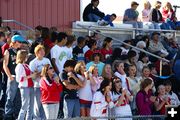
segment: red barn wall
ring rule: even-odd
[[[4,19],[13,19],[18,21],[33,28],[36,26],[40,25],[48,27],[54,26],[58,28],[61,31],[67,30],[67,29],[71,28],[72,24],[72,21],[75,21],[80,20],[80,0],[0,0],[0,16]],[[5,25],[8,25],[14,29],[25,29],[15,24],[10,23],[6,24],[5,22]]]

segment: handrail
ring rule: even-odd
[[[133,48],[139,51],[143,52],[152,56],[166,62],[170,62],[170,61],[164,58],[158,56],[154,54],[144,50],[145,49],[141,49],[137,47],[130,45],[116,38],[112,37],[111,36],[112,39],[121,43],[128,46]],[[105,37],[110,37],[104,34],[99,31],[97,31],[93,29],[90,27],[86,27],[82,25],[78,24],[76,25],[78,26],[85,29],[92,31],[101,35]]]
[[[15,20],[2,20],[2,22],[9,22],[7,23],[11,22],[15,23],[30,30],[32,30],[34,29],[22,23]]]

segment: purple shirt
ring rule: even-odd
[[[144,91],[139,91],[137,94],[136,99],[136,103],[138,110],[138,114],[141,115],[151,115],[152,113],[152,103],[149,98],[152,96],[152,92],[150,91],[149,90],[148,94]]]

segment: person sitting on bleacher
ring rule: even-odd
[[[162,16],[164,21],[168,23],[171,27],[173,29],[178,29],[176,28],[180,27],[180,21],[177,21],[176,14],[175,16],[175,11],[174,11],[170,2],[167,2],[163,8],[162,11]]]
[[[143,26],[142,22],[139,22],[138,20],[139,12],[136,10],[139,4],[137,2],[133,1],[131,4],[131,8],[125,10],[123,21],[123,23],[128,24],[132,24],[134,28],[143,28]]]
[[[161,12],[159,10],[161,7],[161,2],[160,1],[156,1],[154,8],[153,7],[152,12],[150,17],[150,21],[152,21],[154,25],[154,28],[157,29],[167,29],[165,30],[170,29],[171,29],[170,25],[164,22],[162,16]]]
[[[114,14],[108,15],[110,14],[106,15],[105,18],[104,16],[102,20],[98,20],[98,25],[103,26],[111,25],[109,26],[114,27],[113,21],[116,19],[116,14]]]
[[[100,19],[101,19],[106,15],[104,13],[100,11],[97,7],[99,4],[99,0],[91,0],[91,3],[87,5],[83,12],[83,20],[86,21],[96,22]]]
[[[148,48],[151,53],[158,55],[162,57],[167,57],[169,54],[166,49],[165,49],[163,45],[159,40],[159,33],[155,32],[153,33],[152,34],[152,40],[151,40]]]

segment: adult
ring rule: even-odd
[[[18,35],[14,35],[11,39],[11,43],[10,45],[11,47],[5,51],[4,56],[3,67],[5,72],[8,77],[7,88],[6,95],[7,93],[7,100],[5,106],[5,115],[4,119],[6,120],[15,119],[19,113],[16,114],[16,112],[20,112],[17,110],[20,110],[20,106],[16,106],[15,108],[14,102],[17,100],[20,101],[20,95],[18,89],[18,83],[16,81],[15,71],[16,63],[16,58],[17,50],[21,47],[21,43],[25,41],[25,40],[22,36]],[[17,104],[20,102],[15,103]],[[16,97],[17,99],[14,98]]]
[[[97,8],[99,4],[99,0],[91,0],[91,3],[87,5],[85,9],[84,8],[83,16],[83,20],[86,21],[96,22],[100,19],[101,19],[106,15]]]
[[[125,10],[124,16],[123,19],[123,23],[128,24],[133,24],[131,25],[135,28],[143,28],[143,26],[142,22],[139,22],[138,20],[139,12],[136,10],[139,5],[137,2],[133,1],[132,3],[131,1],[131,8]]]
[[[152,80],[150,79],[145,79],[141,84],[141,90],[137,93],[136,98],[136,103],[138,111],[138,114],[141,115],[152,115],[152,106],[155,101],[156,97],[152,96],[152,91],[151,93],[152,85]]]
[[[153,7],[150,19],[153,23],[154,24],[154,28],[157,29],[171,29],[169,25],[163,22],[163,18],[161,12],[159,10],[161,7],[161,2],[160,1],[156,1],[154,8]]]

